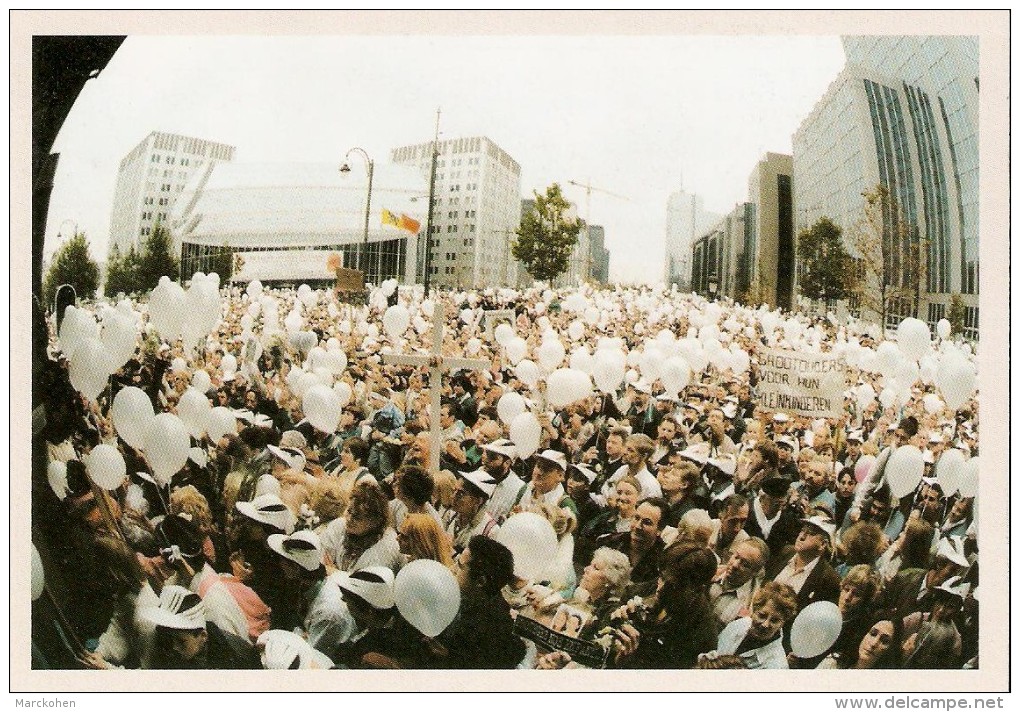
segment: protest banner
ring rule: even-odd
[[[832,354],[808,354],[775,349],[763,349],[758,365],[758,405],[764,409],[783,412],[813,418],[837,418],[843,413],[844,393],[846,386],[846,366],[842,359]]]

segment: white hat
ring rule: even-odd
[[[804,518],[800,520],[802,524],[808,524],[820,530],[825,533],[829,541],[830,545],[834,542],[834,538],[836,531],[836,525],[828,519],[818,516],[811,516],[813,517]]]
[[[781,436],[776,441],[776,446],[785,445],[789,447],[795,453],[799,452],[799,448],[797,442],[792,438],[785,436]]]
[[[679,453],[681,457],[692,461],[700,465],[704,465],[709,460],[710,446],[706,443],[694,443]]]
[[[651,394],[651,385],[645,381],[640,379],[632,384],[633,388],[638,391],[647,394]]]
[[[707,458],[707,464],[711,465],[720,470],[727,475],[732,477],[736,469],[736,459],[734,455],[730,454],[721,454],[716,458]]]
[[[934,461],[934,456],[932,452],[928,450],[924,450],[922,455],[924,463],[929,464],[934,464],[935,460]]]
[[[204,629],[206,625],[205,610],[204,604],[199,596],[188,589],[177,585],[165,585],[160,594],[158,607],[146,607],[141,610],[141,615],[157,626],[179,630],[195,630]]]
[[[308,669],[314,668],[329,669],[333,667],[333,662],[324,654],[314,648],[302,637],[291,631],[275,629],[266,631],[257,638],[257,647],[262,648],[261,659],[263,668],[269,670]]]
[[[934,590],[942,590],[951,595],[959,597],[961,600],[965,599],[970,589],[970,584],[961,581],[961,576],[953,576],[946,580]]]
[[[789,422],[790,419],[788,415],[782,412],[775,412],[772,417],[772,420],[776,422]]]
[[[663,393],[656,396],[656,400],[661,401],[666,401],[675,403],[679,402],[678,398],[671,394],[667,393]]]
[[[566,456],[561,452],[555,450],[547,449],[537,454],[536,453],[535,457],[552,463],[565,472],[567,468],[567,463]]]
[[[932,430],[929,435],[928,442],[932,444],[938,444],[943,442],[941,433],[937,430]]]
[[[568,466],[568,470],[574,470],[578,472],[587,480],[588,484],[592,484],[598,475],[595,472],[585,465],[581,464],[572,464]]]
[[[965,554],[963,548],[963,541],[961,537],[955,537],[951,536],[942,538],[939,543],[936,553],[936,558],[942,558],[957,564],[963,567],[969,567],[970,563]]]
[[[725,417],[729,419],[733,419],[737,414],[738,409],[736,404],[732,403],[728,403],[721,408]]]
[[[517,453],[516,448],[513,442],[504,438],[500,438],[482,446],[482,449],[513,459],[517,457]]]
[[[330,578],[343,590],[357,596],[379,611],[395,607],[394,588],[394,576],[392,570],[387,567],[376,566],[359,570],[349,574],[345,572],[338,572]]]
[[[250,502],[237,502],[235,506],[240,513],[255,521],[272,526],[288,534],[293,532],[296,521],[296,517],[277,495],[271,493],[258,496]]]
[[[853,430],[848,434],[846,438],[847,442],[857,442],[862,443],[864,442],[863,431],[859,430]]]
[[[306,458],[299,450],[291,448],[282,448],[271,445],[267,445],[267,449],[291,469],[302,471],[306,464]]]
[[[490,475],[482,469],[480,469],[472,472],[459,473],[461,477],[469,483],[473,490],[481,494],[486,498],[491,497],[495,490],[498,483],[492,479]]]
[[[284,534],[273,534],[268,537],[267,542],[271,549],[285,558],[298,564],[307,571],[317,571],[322,565],[322,548],[320,540],[317,534],[310,530],[300,530],[289,536]]]

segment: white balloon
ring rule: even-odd
[[[510,425],[515,417],[526,411],[526,404],[524,398],[517,393],[511,391],[503,394],[497,403],[497,412],[500,419],[505,425]]]
[[[383,295],[388,298],[392,296],[397,289],[398,284],[396,279],[388,279],[383,281],[380,287]]]
[[[221,370],[224,374],[236,372],[238,366],[236,357],[228,352],[223,357],[220,364]]]
[[[659,379],[668,395],[676,396],[689,384],[691,375],[690,368],[686,361],[681,356],[675,356],[665,361],[659,375]]]
[[[947,319],[943,318],[938,321],[936,325],[936,330],[939,337],[944,340],[948,339],[951,333],[951,324]]]
[[[235,434],[237,430],[236,424],[237,420],[232,410],[222,406],[218,406],[211,409],[207,421],[207,433],[211,441],[215,444],[223,437],[228,434]]]
[[[324,367],[334,375],[340,375],[346,370],[348,361],[345,353],[341,350],[328,350],[323,361]]]
[[[790,643],[793,654],[801,658],[814,658],[826,653],[837,640],[842,628],[842,616],[837,604],[827,601],[817,601],[802,609],[793,623],[790,634]]]
[[[107,386],[110,363],[103,343],[97,337],[89,337],[82,340],[75,350],[69,364],[69,379],[73,387],[90,401],[94,401]]]
[[[973,497],[977,496],[979,487],[979,457],[973,457],[965,462],[961,472],[958,489],[961,496],[966,497]]]
[[[568,335],[572,341],[579,341],[584,335],[585,331],[585,323],[578,319],[570,323],[568,330]]]
[[[306,394],[308,390],[316,386],[324,385],[315,373],[305,372],[297,380],[291,389],[296,396],[303,398]]]
[[[133,317],[124,315],[116,311],[110,310],[104,318],[100,338],[107,352],[109,373],[114,373],[122,368],[135,353],[136,345],[136,323]]]
[[[571,354],[569,361],[570,368],[586,373],[590,375],[592,372],[594,364],[594,359],[585,347],[580,347]]]
[[[478,354],[482,346],[481,340],[473,337],[468,340],[465,346],[465,352],[470,356],[474,356]]]
[[[898,498],[905,497],[915,489],[920,481],[924,471],[924,462],[923,455],[919,449],[912,445],[904,445],[896,448],[888,459],[885,470],[885,476],[892,495]]]
[[[387,308],[383,316],[383,323],[386,334],[392,339],[400,337],[407,329],[410,324],[411,316],[407,308],[400,304],[396,304]]]
[[[973,364],[963,356],[952,354],[944,357],[936,373],[935,383],[942,393],[945,403],[949,409],[955,411],[965,404],[975,392],[977,375]]]
[[[516,416],[510,424],[509,435],[515,446],[520,458],[526,459],[536,452],[540,444],[541,426],[533,413],[525,412]]]
[[[499,345],[505,347],[507,344],[515,335],[513,327],[507,323],[502,323],[495,327],[493,334],[496,341]]]
[[[895,343],[888,341],[883,341],[877,348],[876,353],[877,363],[880,373],[888,378],[894,377],[902,358],[900,350]]]
[[[592,393],[592,387],[591,380],[585,372],[569,368],[561,368],[550,374],[546,380],[546,397],[549,405],[556,409],[560,409],[589,397]]]
[[[555,338],[544,340],[537,350],[537,356],[539,364],[548,372],[550,372],[557,368],[563,361],[566,354],[565,349],[560,341]]]
[[[193,387],[188,387],[181,396],[177,406],[177,414],[185,426],[191,436],[197,439],[202,437],[207,430],[209,415],[212,408],[208,398],[200,391]]]
[[[933,394],[927,394],[922,399],[924,407],[927,413],[934,414],[941,412],[945,405],[937,395]]]
[[[187,362],[184,358],[180,357],[175,357],[171,363],[171,371],[175,373],[182,373],[188,371]]]
[[[187,464],[190,441],[187,428],[178,416],[170,413],[161,413],[154,417],[148,429],[145,448],[145,456],[151,468],[155,479],[162,486],[168,485],[173,476]]]
[[[149,321],[162,337],[171,341],[182,336],[182,326],[189,316],[185,308],[186,294],[181,285],[164,277],[150,294],[148,302],[149,316]]]
[[[897,329],[897,343],[899,348],[907,358],[913,361],[918,361],[931,349],[931,335],[927,324],[916,318],[909,317],[902,320]]]
[[[347,406],[353,395],[352,389],[346,382],[338,381],[333,385],[333,389],[339,400],[341,409]]]
[[[118,435],[130,446],[137,449],[144,448],[149,427],[155,414],[152,404],[147,394],[137,387],[131,386],[121,389],[115,396],[111,410],[113,425]]]
[[[126,464],[121,453],[115,446],[103,443],[94,447],[83,459],[89,477],[97,485],[106,490],[114,490],[122,484],[126,478]]]
[[[522,512],[512,516],[504,523],[495,537],[497,541],[507,547],[513,555],[514,563],[514,573],[517,577],[531,581],[540,581],[549,570],[556,557],[558,543],[555,531],[550,523],[544,516],[531,512]]]
[[[65,499],[68,493],[67,474],[66,463],[58,460],[52,460],[49,464],[47,470],[47,476],[48,482],[55,495],[61,500]]]
[[[209,391],[211,387],[211,380],[209,375],[204,369],[199,369],[194,372],[191,381],[191,387],[202,393],[205,393]]]
[[[936,465],[935,471],[937,479],[944,496],[948,497],[953,495],[959,488],[963,476],[966,459],[963,453],[959,449],[951,448],[942,453]]]
[[[309,423],[319,431],[329,434],[335,432],[340,420],[342,408],[338,394],[331,388],[323,385],[314,385],[305,391],[302,402],[302,410]]]
[[[62,321],[59,336],[59,348],[66,358],[70,359],[79,345],[87,338],[99,338],[99,331],[94,317],[87,311],[70,305],[65,308],[64,317]]]
[[[394,581],[394,597],[397,609],[405,620],[426,637],[434,638],[444,631],[455,619],[460,607],[460,589],[456,579],[450,570],[439,562],[428,559],[417,559],[402,567]]]
[[[45,578],[43,566],[39,553],[34,543],[32,543],[31,554],[31,563],[30,586],[31,600],[35,601],[39,599],[44,591],[45,585]]]
[[[515,336],[509,340],[505,346],[507,356],[512,365],[517,365],[526,356],[528,347],[526,342],[523,338]]]
[[[534,389],[538,383],[542,375],[538,365],[528,359],[522,359],[515,367],[514,371],[516,376],[530,388]]]

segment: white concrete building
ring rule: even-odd
[[[111,250],[116,245],[123,255],[133,246],[138,250],[142,249],[155,226],[160,223],[166,224],[177,197],[196,173],[211,162],[230,161],[234,159],[235,147],[202,139],[161,132],[152,132],[123,158],[120,163],[111,217],[109,246]]]
[[[691,259],[694,244],[696,240],[707,232],[709,228],[721,220],[723,216],[704,209],[703,200],[700,196],[681,190],[670,195],[667,205],[666,227],[665,284],[676,284],[683,290],[691,289],[692,266]]]
[[[462,288],[511,285],[517,282],[516,262],[510,253],[510,244],[520,223],[520,166],[513,158],[489,138],[483,136],[442,140],[438,142],[432,232],[427,242],[431,251],[431,268],[430,285],[438,287]],[[429,142],[392,149],[391,158],[394,164],[415,167],[425,182],[427,192],[434,142]],[[417,267],[418,281],[423,281],[425,266],[425,249],[421,249]]]

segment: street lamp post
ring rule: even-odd
[[[369,235],[369,224],[371,205],[371,200],[374,169],[374,162],[369,156],[365,150],[359,147],[354,147],[347,152],[345,156],[345,162],[341,165],[339,169],[341,173],[349,173],[351,170],[349,163],[351,153],[357,152],[363,157],[367,165],[367,192],[364,219],[363,242],[362,248],[359,255],[359,269],[362,271],[363,277],[367,277],[366,262],[366,256],[368,251]]]

